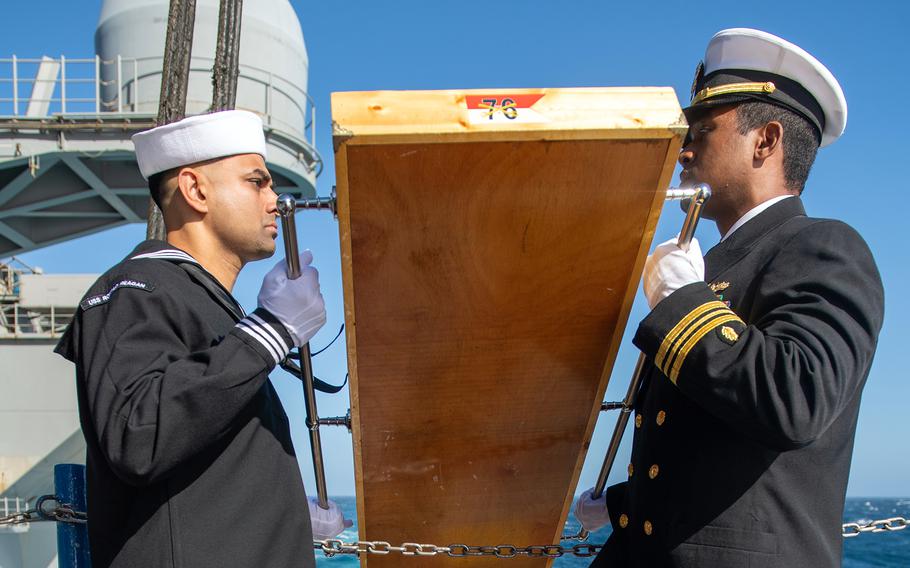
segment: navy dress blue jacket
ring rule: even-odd
[[[879,274],[867,245],[853,229],[841,222],[807,217],[799,197],[782,200],[752,219],[706,254],[706,281],[684,286],[659,303],[640,325],[633,342],[651,359],[635,407],[633,448],[627,481],[608,488],[607,499],[613,532],[594,567],[833,567],[841,565],[843,507],[862,390],[871,366],[883,317],[884,296]]]
[[[264,309],[246,315],[226,290],[191,257],[161,241],[146,241],[100,278],[87,293],[56,351],[75,363],[80,419],[87,446],[87,488],[90,548],[94,567],[142,568],[146,567],[195,568],[205,566],[263,567],[315,566],[307,501],[284,410],[267,376],[293,345],[285,328]]]

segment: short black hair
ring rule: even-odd
[[[165,182],[178,170],[175,168],[152,174],[148,179],[148,185],[151,197],[159,209],[163,210],[162,205],[162,200],[165,187]]]
[[[790,110],[774,104],[758,101],[750,101],[739,104],[736,108],[738,132],[743,135],[772,121],[780,122],[784,129],[783,145],[783,164],[785,181],[788,188],[802,193],[811,168],[814,162],[820,143],[820,135],[817,129],[809,120]]]

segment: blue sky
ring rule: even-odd
[[[767,30],[797,43],[825,63],[842,84],[850,109],[844,138],[821,151],[803,197],[810,215],[839,218],[851,224],[866,238],[878,262],[886,290],[886,319],[873,369],[864,394],[848,494],[858,496],[910,496],[910,426],[905,415],[910,396],[910,374],[904,366],[910,303],[903,289],[910,280],[910,264],[903,232],[910,210],[906,200],[906,117],[910,52],[905,26],[910,20],[910,4],[902,2],[801,2],[758,4],[751,3],[542,1],[484,2],[353,1],[294,1],[302,25],[310,59],[310,93],[317,105],[317,144],[327,165],[317,184],[320,195],[328,194],[334,182],[330,129],[329,93],[344,90],[613,86],[673,86],[681,99],[687,99],[694,69],[710,37],[720,28],[744,26]],[[52,1],[33,0],[6,11],[8,24],[0,41],[0,57],[91,56],[100,0]],[[132,225],[30,253],[22,258],[51,272],[101,272],[122,257],[144,237],[144,226]],[[313,249],[329,311],[328,324],[312,342],[316,349],[332,339],[343,319],[337,223],[323,212],[306,213],[298,217],[301,242]],[[354,494],[350,436],[330,428],[324,434],[329,491],[337,496]],[[308,492],[314,492],[299,384],[278,372],[272,376],[291,417]],[[639,292],[606,398],[621,399],[637,355],[629,336],[648,308]],[[578,490],[589,487],[595,479],[615,416],[601,416]],[[318,376],[333,382],[344,378],[346,363],[342,340],[314,361]],[[260,280],[273,261],[265,261],[246,267],[234,292],[246,307],[253,307]],[[655,240],[669,239],[681,224],[681,215],[674,204],[665,208]],[[319,399],[320,415],[341,415],[348,409],[347,391]],[[698,233],[704,251],[717,242],[718,233],[711,223],[703,223]],[[617,463],[627,462],[628,438]],[[617,467],[611,480],[624,478],[624,468]]]

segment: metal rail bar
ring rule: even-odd
[[[300,365],[303,377],[303,385],[306,408],[306,424],[308,428],[310,441],[312,458],[316,483],[318,503],[321,508],[328,509],[328,501],[320,434],[319,430],[320,422],[317,410],[310,347],[308,343],[300,347]],[[297,279],[301,273],[299,262],[299,248],[297,243],[295,214],[297,207],[295,198],[287,193],[278,197],[277,208],[282,220],[282,231],[284,242],[287,267],[287,275],[289,279]]]
[[[67,81],[66,74],[66,60],[64,55],[61,55],[60,60],[60,88],[61,110],[62,113],[66,113],[66,85]]]
[[[95,112],[100,114],[100,103],[101,99],[100,90],[101,85],[100,70],[101,62],[100,57],[96,55],[95,60]]]
[[[18,116],[19,112],[18,109],[19,105],[18,100],[18,65],[16,56],[14,55],[11,62],[12,64],[13,93],[13,114]]]

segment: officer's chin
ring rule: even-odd
[[[710,199],[708,199],[701,211],[700,217],[713,220],[712,212],[711,214],[713,203]],[[687,214],[692,202],[692,197],[680,199],[679,202],[679,206],[682,212]],[[681,184],[681,188],[690,189],[696,186],[697,184],[691,180],[687,180]]]

